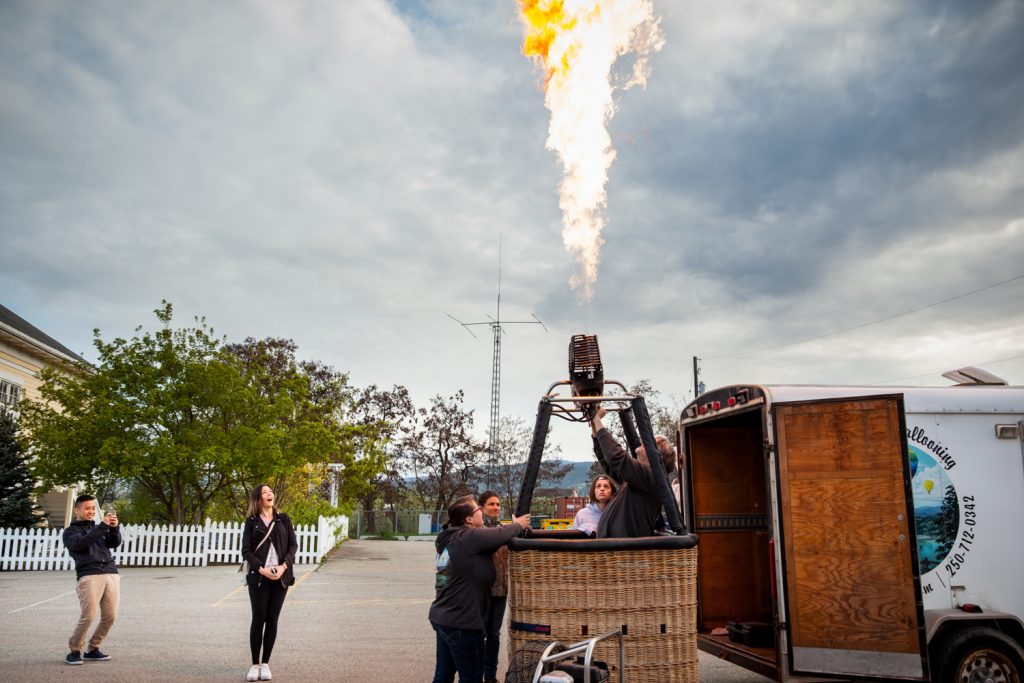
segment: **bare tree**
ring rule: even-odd
[[[463,408],[464,393],[460,390],[448,398],[438,395],[432,398],[430,407],[416,409],[416,426],[404,440],[403,447],[413,478],[412,489],[424,509],[444,510],[459,496],[474,493],[473,486],[486,454],[486,444],[473,436],[473,411]]]
[[[495,458],[491,486],[502,498],[503,509],[512,511],[521,489],[533,437],[533,429],[520,417],[501,417],[499,424],[498,452]],[[546,440],[536,484],[537,489],[556,487],[572,468],[572,464],[556,459],[561,453],[561,447]]]
[[[357,398],[354,414],[356,423],[373,427],[369,434],[376,434],[375,438],[367,440],[361,444],[362,449],[379,453],[383,461],[383,469],[372,481],[372,487],[359,498],[363,510],[373,510],[378,499],[393,509],[407,488],[402,474],[403,466],[403,441],[414,431],[416,410],[405,386],[396,385],[390,390],[379,389],[376,385],[371,385],[360,392]]]

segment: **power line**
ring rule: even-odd
[[[950,368],[944,370],[903,377],[874,382],[871,384],[888,384],[888,383],[901,381],[940,374]],[[1024,358],[1024,354],[1004,358],[973,363],[974,366],[980,366],[987,365]]]
[[[1015,281],[1024,279],[1024,273],[1017,276],[974,290],[914,309],[869,322],[864,323],[816,336],[802,339],[775,346],[737,352],[725,355],[711,357],[707,360],[716,360],[776,350],[809,342],[849,332],[892,320],[960,299]]]

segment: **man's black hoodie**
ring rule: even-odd
[[[92,520],[73,521],[63,534],[63,542],[75,563],[77,579],[90,575],[118,573],[111,551],[121,544],[120,526],[110,527],[102,523],[96,525]]]

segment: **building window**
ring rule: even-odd
[[[13,411],[17,410],[18,404],[22,394],[22,387],[6,380],[0,380],[0,406],[3,406]]]

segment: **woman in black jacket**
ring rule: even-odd
[[[485,529],[482,511],[473,496],[463,496],[448,508],[448,523],[435,542],[437,552],[435,581],[436,597],[429,610],[429,619],[436,634],[436,659],[433,683],[453,683],[457,672],[460,683],[482,683],[485,660],[485,628],[491,590],[497,576],[491,555],[529,526],[530,514],[514,517],[510,525]]]
[[[252,492],[243,532],[242,553],[249,570],[246,578],[252,611],[250,642],[252,665],[246,677],[247,681],[272,680],[269,661],[277,635],[277,623],[289,586],[294,584],[293,564],[298,547],[297,540],[289,517],[277,509],[273,490],[267,484],[260,484]]]

